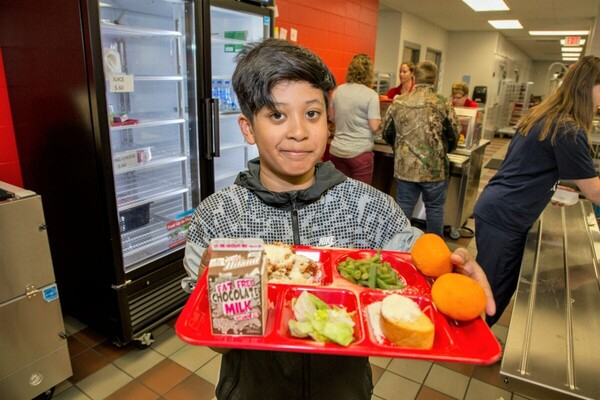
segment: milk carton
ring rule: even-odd
[[[260,239],[213,239],[210,244],[211,256],[208,268],[208,290],[212,333],[216,335],[236,335],[240,336],[255,335],[264,335],[266,322],[268,304],[267,293],[266,258],[264,251],[264,242]]]

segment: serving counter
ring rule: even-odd
[[[485,148],[491,141],[482,139],[477,144],[473,144],[470,148],[460,146],[448,155],[450,163],[450,178],[447,193],[444,214],[444,225],[448,227],[451,238],[456,239],[461,237],[463,227],[472,213],[477,198]],[[381,140],[377,140],[375,146],[375,164],[372,185],[395,198],[395,181],[393,176],[394,164],[394,155],[391,147]],[[412,218],[424,219],[424,207],[420,198],[413,212]]]
[[[535,393],[535,398],[554,399],[576,398],[581,399],[600,399],[600,287],[598,255],[600,251],[600,234],[591,203],[586,200],[580,200],[575,205],[567,207],[548,206],[528,234],[521,270],[500,373],[511,390],[526,395]]]

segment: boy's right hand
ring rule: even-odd
[[[487,315],[491,316],[496,313],[496,307],[492,291],[484,271],[483,270],[472,256],[466,248],[458,248],[451,254],[451,260],[454,266],[454,272],[460,273],[474,279],[483,287],[487,299],[485,311]]]

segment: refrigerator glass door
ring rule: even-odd
[[[197,196],[199,182],[190,160],[197,160],[196,131],[197,122],[195,97],[196,67],[194,63],[193,3],[188,1],[167,0],[104,0],[99,3],[102,51],[106,88],[106,105],[108,109],[111,152],[124,267],[126,273],[184,246],[188,223],[195,206],[191,200]]]
[[[269,16],[211,6],[211,49],[212,71],[212,97],[218,99],[219,106],[220,156],[214,160],[215,180],[215,190],[219,190],[233,183],[238,173],[246,169],[247,161],[258,156],[256,146],[247,144],[240,131],[237,120],[240,113],[239,106],[231,85],[231,80],[235,67],[234,57],[247,43],[260,40],[269,36],[271,20]]]

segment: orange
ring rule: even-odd
[[[412,247],[411,254],[413,262],[418,270],[423,274],[434,278],[446,273],[452,272],[453,266],[450,260],[451,252],[447,245],[441,237],[435,234],[427,233],[418,238]]]
[[[485,308],[487,302],[485,293],[481,285],[473,279],[467,276],[456,273],[449,273],[438,277],[431,287],[431,295],[434,303],[440,312],[451,318],[460,321],[466,321],[471,320],[481,315]]]

